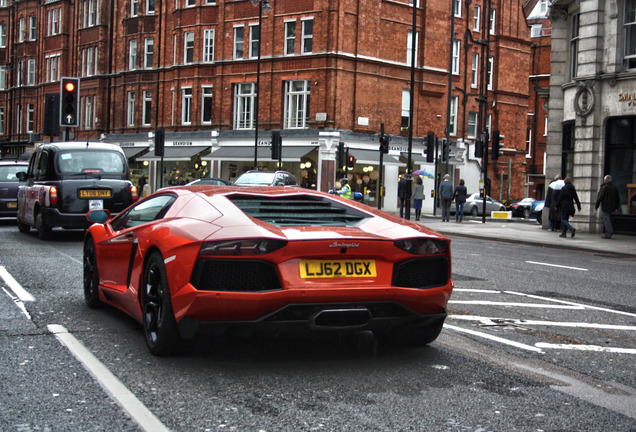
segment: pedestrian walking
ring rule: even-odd
[[[612,184],[612,179],[611,175],[606,175],[604,178],[604,182],[598,193],[595,205],[595,209],[601,208],[601,214],[604,226],[604,234],[602,238],[610,239],[613,234],[613,228],[611,220],[611,213],[620,208],[620,198],[618,189]]]
[[[423,183],[422,178],[418,176],[415,183],[411,197],[413,200],[413,208],[415,211],[415,220],[418,221],[420,220],[422,205],[423,200],[425,199],[424,192]]]
[[[566,237],[568,229],[570,230],[572,239],[575,235],[576,229],[570,225],[569,218],[575,214],[574,202],[576,202],[577,209],[581,212],[581,206],[579,198],[575,188],[570,177],[566,177],[564,180],[564,185],[559,194],[558,200],[556,204],[557,208],[561,215],[562,232],[560,237]]]
[[[564,184],[561,174],[557,174],[549,185],[544,204],[544,209],[548,208],[548,230],[553,231],[560,229],[560,214],[556,208],[556,204],[560,190]]]
[[[467,189],[464,180],[460,179],[458,186],[456,186],[453,196],[456,205],[455,210],[456,222],[462,222],[464,214],[464,205],[466,201],[467,197]]]
[[[411,198],[408,189],[408,184],[406,178],[402,177],[398,183],[398,195],[400,207],[400,217],[403,218],[404,216],[404,209],[406,200]]]
[[[444,181],[440,184],[438,189],[442,211],[442,222],[449,222],[450,206],[452,201],[453,193],[453,187],[450,181],[450,175],[445,173]]]

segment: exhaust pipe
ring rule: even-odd
[[[313,316],[311,320],[311,327],[315,329],[354,329],[360,327],[364,327],[369,324],[372,318],[371,314],[368,309],[364,308],[365,309],[329,309],[320,311]]]

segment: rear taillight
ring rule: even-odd
[[[53,187],[50,188],[49,193],[49,198],[51,205],[56,205],[58,200],[57,188],[53,186]]]
[[[433,255],[446,254],[448,250],[449,244],[446,240],[423,238],[415,238],[409,239],[395,241],[395,246],[410,253],[417,255]]]
[[[200,251],[200,255],[215,256],[249,256],[262,255],[273,252],[286,246],[287,242],[282,240],[262,239],[244,239],[240,240],[236,240],[216,241],[204,242]]]
[[[138,199],[138,193],[137,188],[133,185],[131,186],[130,187],[130,191],[133,203],[134,201],[135,203]]]

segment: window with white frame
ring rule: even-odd
[[[468,138],[473,138],[473,139],[477,137],[478,116],[478,112],[469,112],[468,118],[467,135]]]
[[[61,54],[57,53],[57,54],[46,55],[46,80],[50,82],[57,81],[60,79],[60,66]]]
[[[215,29],[205,29],[203,35],[203,62],[210,63],[214,62],[214,56],[215,34]]]
[[[191,7],[195,6],[195,0],[185,0],[185,6],[187,7]]]
[[[0,135],[4,135],[4,127],[5,115],[5,111],[4,107],[0,107]]]
[[[18,38],[18,42],[20,42],[20,43],[25,41],[26,25],[26,21],[24,17],[19,18]]]
[[[17,62],[16,79],[16,86],[18,87],[22,86],[23,82],[24,66],[24,60],[20,60]]]
[[[242,59],[244,56],[244,29],[243,25],[238,27],[234,27],[234,45],[233,54],[234,52],[233,59]]]
[[[47,35],[51,36],[59,34],[62,32],[62,9],[60,6],[59,8],[55,8],[48,10],[47,15]]]
[[[36,16],[30,16],[29,19],[29,35],[28,37],[29,41],[35,41],[37,36],[37,29],[36,25],[37,21],[36,20]]]
[[[310,80],[293,80],[285,82],[285,105],[284,128],[290,129],[308,128],[310,93]]]
[[[401,128],[404,132],[404,130],[408,130],[410,123],[410,89],[403,89],[402,92],[401,116]]]
[[[184,33],[184,64],[189,64],[194,62],[194,44],[195,36],[193,31],[188,31]]]
[[[477,53],[473,53],[472,56],[471,77],[471,87],[473,88],[477,88],[478,86],[479,72],[478,74],[479,68],[479,54]]]
[[[134,17],[138,16],[139,12],[139,0],[131,0],[130,16],[133,17]]]
[[[234,129],[238,130],[243,129],[252,129],[254,122],[254,114],[253,109],[255,97],[255,83],[239,83],[235,85],[234,108]]]
[[[93,106],[94,108],[93,100],[93,96],[88,96],[82,98],[84,103],[83,102],[84,108],[84,117],[83,121],[84,129],[93,129]]]
[[[495,9],[491,9],[490,11],[489,24],[490,28],[489,32],[491,35],[495,35],[495,31],[496,15],[496,11]]]
[[[147,15],[151,15],[155,13],[155,0],[146,0],[146,11],[145,11]]]
[[[35,117],[35,105],[32,103],[28,103],[27,106],[26,130],[27,133],[33,133],[34,131]]]
[[[458,96],[452,96],[451,98],[450,117],[450,135],[456,136],[457,134],[457,124],[458,102]]]
[[[192,87],[183,87],[182,90],[182,105],[181,125],[190,125],[192,122]]]
[[[311,53],[313,49],[313,19],[303,19],[302,22],[302,53]]]
[[[7,40],[7,25],[5,24],[0,24],[0,48],[6,48]]]
[[[99,8],[99,0],[87,0],[83,2],[84,6],[83,11],[83,27],[92,27],[99,24],[98,18]]]
[[[454,0],[455,5],[454,8],[455,8],[454,13],[456,17],[461,17],[462,15],[462,4],[461,0]]]
[[[540,24],[533,24],[531,27],[531,38],[537,38],[541,36],[542,24],[538,23]]]
[[[421,7],[420,6],[420,0],[417,0],[416,5],[417,8]],[[413,0],[409,0],[409,6],[413,6],[414,2]]]
[[[4,67],[1,67],[0,70],[0,90],[4,90],[8,87],[5,86],[7,85],[6,78],[7,75],[6,70]]]
[[[213,87],[207,85],[201,87],[201,93],[202,97],[201,104],[201,124],[212,124],[213,92]]]
[[[460,71],[460,61],[461,41],[459,40],[454,40],[453,42],[452,65],[452,72],[454,75],[458,75]]]
[[[636,0],[628,0],[625,2],[624,21],[625,55],[624,61],[625,63],[625,69],[636,69]]]
[[[204,3],[207,5],[214,5],[216,4],[216,0],[204,0]]]
[[[16,132],[19,133],[23,133],[22,116],[23,115],[22,110],[22,105],[17,103],[16,108]]]
[[[290,55],[295,54],[295,48],[296,26],[296,21],[286,21],[285,24],[285,55]]]
[[[137,39],[133,39],[129,41],[129,70],[133,70],[136,69],[137,63]]]
[[[578,74],[578,63],[579,41],[579,13],[572,15],[570,25],[571,23],[570,32],[570,42],[569,46],[570,50],[569,55],[569,77],[572,78],[576,77]]]
[[[130,90],[127,94],[127,127],[134,127],[135,125],[135,92]]]
[[[549,5],[549,0],[540,0],[539,3],[540,7],[539,9],[540,13],[544,16],[547,14]]]
[[[83,76],[92,76],[95,72],[95,66],[94,49],[91,47],[82,51],[82,68]]]
[[[258,51],[260,44],[260,27],[256,24],[250,24],[249,29],[249,58],[258,58]]]
[[[474,6],[473,25],[473,31],[478,32],[480,32],[481,18],[481,8],[478,4]]]
[[[143,99],[142,112],[142,122],[145,127],[151,125],[152,105],[152,91],[148,90],[144,90],[142,95]]]
[[[148,69],[153,67],[154,55],[154,38],[144,38],[144,68]]]
[[[530,156],[531,155],[532,139],[532,130],[531,128],[527,128],[526,137],[526,156]]]
[[[406,61],[408,65],[411,65],[412,60],[413,52],[417,53],[418,49],[419,37],[419,33],[420,32],[416,31],[415,36],[415,50],[413,50],[413,39],[412,34],[413,36],[412,30],[409,29],[407,32],[407,52]],[[417,54],[416,53],[415,62],[416,67],[418,62]]]
[[[494,59],[491,55],[488,59],[487,74],[488,90],[493,90],[493,77]]]
[[[27,85],[35,85],[36,81],[36,60],[34,59],[29,59],[27,63]]]

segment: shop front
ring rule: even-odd
[[[164,153],[163,157],[156,155],[154,148],[139,159],[145,167],[148,167],[148,183],[153,191],[163,187],[179,185],[183,185],[196,179],[210,177],[209,162],[203,158],[210,152],[210,145],[205,145],[204,141],[199,142],[191,141],[166,141],[164,149]]]

